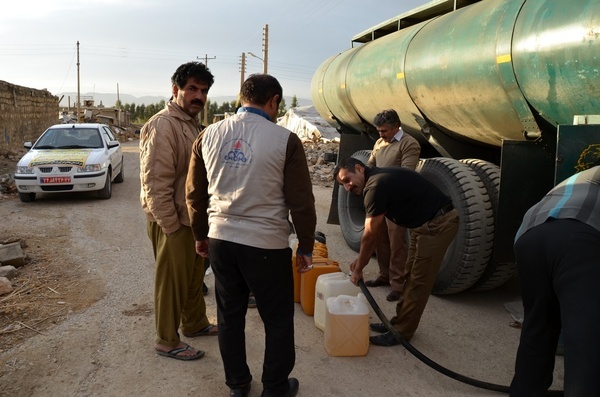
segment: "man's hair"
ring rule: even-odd
[[[392,126],[396,125],[401,126],[401,122],[399,117],[397,113],[394,109],[388,109],[383,111],[375,116],[374,121],[375,126],[379,127],[385,124]]]
[[[333,180],[337,181],[340,170],[343,169],[350,173],[355,173],[355,166],[358,164],[366,168],[366,165],[360,160],[356,158],[352,157],[347,157],[339,162],[335,168],[333,172]]]
[[[203,63],[194,61],[180,65],[171,78],[172,84],[177,86],[180,89],[184,87],[190,78],[198,82],[202,82],[208,84],[209,88],[214,84],[214,77],[208,68]]]
[[[240,92],[240,101],[243,103],[250,103],[258,105],[264,105],[276,95],[279,95],[279,103],[281,102],[283,95],[282,87],[276,78],[267,74],[252,74],[243,82]]]

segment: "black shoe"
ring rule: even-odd
[[[247,397],[249,394],[251,387],[251,383],[247,383],[247,384],[241,387],[237,388],[231,388],[230,391],[230,397]]]
[[[387,332],[385,333],[380,335],[374,336],[369,337],[370,342],[374,345],[381,346],[395,346],[400,344],[400,343],[394,336],[391,332]]]
[[[390,285],[389,281],[384,281],[378,278],[377,279],[365,281],[365,285],[368,287],[373,287],[388,286]]]
[[[321,231],[316,231],[315,234],[315,241],[317,241],[323,244],[326,244],[326,238],[324,234],[325,233],[319,232]]]
[[[295,378],[288,378],[289,388],[287,392],[283,394],[273,394],[264,390],[263,391],[261,395],[261,397],[294,397],[297,395],[299,387],[299,381]]]
[[[256,308],[257,306],[256,300],[254,296],[255,295],[250,295],[248,299],[248,308]]]
[[[392,291],[387,295],[386,300],[391,302],[399,300],[402,294],[401,292],[397,291]]]
[[[384,333],[388,332],[388,330],[384,323],[371,323],[369,326],[371,330],[380,333]]]

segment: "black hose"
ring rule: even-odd
[[[358,285],[378,317],[395,338],[399,342],[414,356],[427,365],[442,374],[466,384],[488,390],[504,393],[509,393],[510,389],[509,386],[498,385],[474,379],[457,373],[444,367],[430,359],[419,351],[406,340],[400,334],[394,327],[383,313],[366,286],[363,279],[359,279]],[[563,396],[564,391],[547,391],[547,396]]]

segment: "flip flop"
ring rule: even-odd
[[[204,356],[205,352],[201,350],[197,350],[196,354],[189,356],[179,356],[178,354],[185,351],[189,351],[193,350],[188,344],[183,347],[177,348],[171,350],[167,352],[156,349],[155,350],[158,355],[173,358],[178,360],[187,361],[195,360],[200,358]]]
[[[202,336],[214,336],[218,335],[218,329],[215,333],[215,331],[210,331],[217,326],[213,324],[209,324],[208,326],[200,330],[190,334],[184,334],[185,337],[192,338]]]

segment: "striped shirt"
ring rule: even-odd
[[[600,165],[578,173],[577,173],[556,186],[537,203],[526,212],[521,225],[515,237],[515,241],[526,232],[532,228],[541,224],[550,218],[559,219],[575,219],[595,228],[600,232]]]

